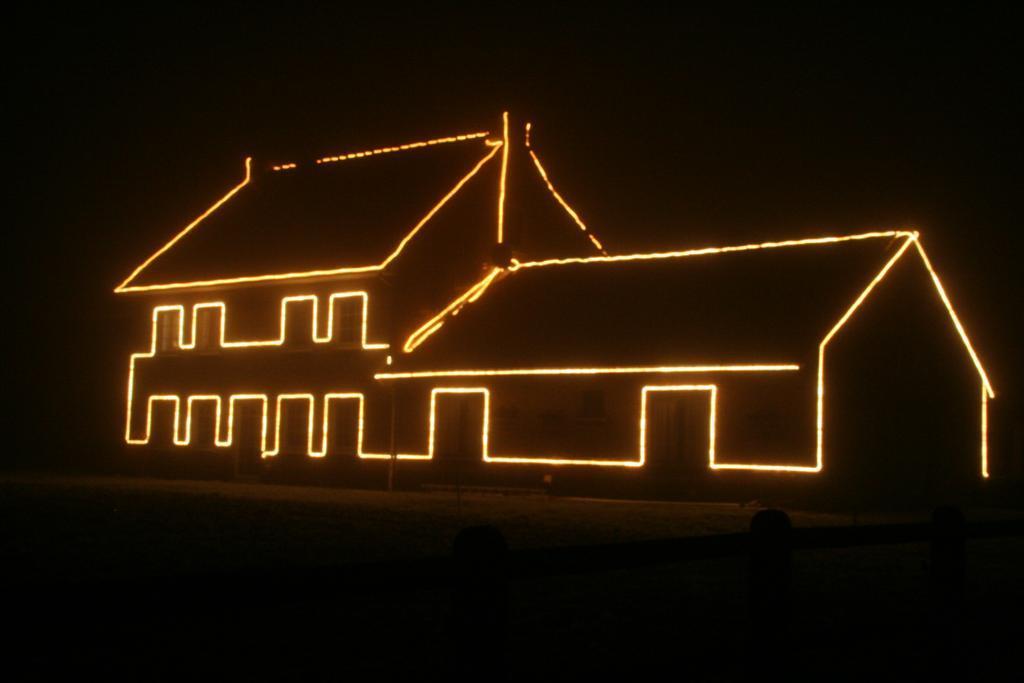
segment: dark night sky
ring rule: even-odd
[[[905,226],[918,226],[1001,394],[1018,407],[1021,335],[1014,328],[1022,289],[1018,266],[1021,192],[1020,14],[935,3],[915,10],[866,9],[860,4],[823,3],[818,9],[741,11],[713,16],[675,9],[598,10],[584,5],[431,11],[266,10],[240,4],[219,9],[167,6],[145,15],[99,10],[17,16],[8,27],[17,35],[12,110],[20,219],[7,230],[9,262],[16,262],[14,296],[24,363],[16,372],[36,387],[21,428],[99,402],[121,401],[124,361],[112,340],[121,321],[112,288],[143,258],[241,177],[243,156],[285,160],[496,126],[503,108],[536,124],[535,140],[561,191],[573,202],[611,251],[703,245]],[[63,438],[69,443],[100,444],[116,437],[121,425],[82,420]],[[51,398],[53,385],[66,388],[64,398]]]

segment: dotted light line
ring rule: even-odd
[[[587,227],[577,213],[564,199],[556,190],[550,180],[538,157],[531,148],[528,152],[534,163],[538,172],[552,195],[575,222],[580,229],[589,239],[594,246],[604,255],[608,255],[603,246],[600,242]]]
[[[323,157],[316,160],[316,164],[332,163],[354,159],[361,158],[438,145],[477,139],[488,136],[489,132],[477,132],[445,137],[393,146]]]

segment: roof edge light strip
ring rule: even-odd
[[[580,229],[588,238],[598,251],[600,251],[604,256],[608,256],[603,246],[593,233],[585,224],[578,214],[558,192],[554,187],[534,150],[530,148],[529,139],[529,127],[527,127],[527,140],[526,145],[530,156],[538,172],[551,194],[561,206],[569,215]]]
[[[501,245],[504,241],[504,209],[506,189],[506,180],[509,156],[508,113],[506,110],[502,115],[503,134],[502,139],[502,159],[497,212],[497,243]]]
[[[316,164],[334,163],[354,159],[385,154],[438,145],[477,139],[488,136],[488,131],[449,136],[399,145],[323,157],[316,160]]]
[[[896,252],[877,273],[819,343],[818,352],[818,362],[816,396],[816,471],[821,471],[823,467],[824,455],[824,443],[825,349],[830,341],[846,323],[900,259],[910,246],[917,238],[917,233],[911,233]]]
[[[566,258],[514,263],[508,269],[514,271],[522,269],[558,265],[597,263],[610,263],[632,261],[665,259],[788,247],[838,243],[843,242],[876,238],[895,238],[917,236],[917,231],[897,231],[877,231],[841,236],[833,236],[758,243],[720,247],[708,247],[675,251],[638,253],[623,255]]]
[[[244,179],[172,238],[137,267],[132,272],[129,276],[114,289],[115,293],[137,290],[138,288],[128,286],[146,267],[175,244],[221,206],[231,198],[251,181],[251,169],[252,157],[246,157],[244,162],[245,174]]]
[[[114,290],[118,293],[154,291],[259,282],[301,279],[344,274],[362,273],[380,271],[396,258],[405,246],[434,215],[496,154],[500,146],[494,146],[466,175],[462,177],[450,191],[409,231],[390,255],[380,264],[285,273],[235,277],[196,281],[136,286],[125,286],[143,269],[158,256],[165,251],[215,209],[226,201],[235,192],[248,182],[248,173],[245,181],[222,199],[135,271],[131,277]]]
[[[612,263],[626,261],[682,257],[746,251],[763,249],[835,243],[856,240],[887,237],[892,238],[918,236],[916,231],[877,231],[843,236],[835,236],[710,248],[704,248],[672,252],[658,252],[620,256],[608,256],[581,258],[553,259],[545,261],[523,262],[513,259],[506,270],[512,272],[527,268],[574,264],[579,263]],[[450,312],[460,310],[470,295],[475,294],[471,300],[476,301],[486,288],[478,289],[482,282],[478,282],[414,332],[405,343],[404,351],[408,353],[420,345],[443,325],[445,316]],[[492,270],[487,279],[487,285],[495,274]]]
[[[976,352],[967,335],[966,331],[958,317],[946,292],[919,239],[914,241],[919,256],[926,267],[936,290],[950,317],[980,376],[989,398],[994,399],[995,393],[992,386]]]

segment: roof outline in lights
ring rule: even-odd
[[[113,291],[119,293],[188,289],[199,287],[309,278],[334,275],[380,271],[396,258],[406,245],[460,189],[488,163],[503,146],[502,141],[489,141],[487,132],[475,132],[392,146],[342,154],[316,159],[316,165],[334,165],[335,163],[460,142],[483,141],[484,155],[406,234],[382,262],[363,265],[290,272],[203,279],[190,281],[137,285],[132,284],[150,265],[187,235],[200,226],[202,222],[252,182],[252,157],[245,157],[243,179],[136,267]],[[269,172],[276,174],[295,170],[300,164],[292,162],[269,166]]]
[[[606,265],[628,262],[638,262],[767,250],[800,246],[822,245],[873,239],[902,240],[900,255],[912,245],[928,273],[934,288],[941,301],[979,376],[988,398],[995,398],[995,393],[987,374],[944,288],[921,243],[919,232],[915,230],[889,230],[834,236],[819,237],[671,251],[604,256],[578,257],[527,262],[514,261],[506,268],[494,268],[480,281],[461,294],[409,336],[403,346],[404,353],[412,353],[442,327],[449,318],[457,315],[463,308],[480,300],[493,283],[527,269],[581,265]]]
[[[487,131],[467,133],[320,157],[310,162],[285,162],[266,165],[267,173],[288,175],[300,168],[313,168],[400,152],[463,142],[482,142],[487,153],[472,168],[399,242],[397,247],[378,263],[309,269],[293,269],[288,272],[268,272],[261,274],[188,279],[146,284],[134,284],[148,267],[253,181],[252,157],[245,158],[245,173],[241,181],[143,261],[114,289],[114,293],[150,292],[333,276],[338,275],[376,272],[384,269],[397,257],[404,247],[437,212],[485,165],[501,150],[501,169],[498,192],[497,221],[497,242],[504,242],[505,184],[509,163],[508,159],[511,146],[508,112],[503,112],[501,138],[492,139]],[[582,233],[596,251],[607,257],[604,246],[569,203],[555,188],[530,139],[531,123],[526,123],[521,141],[529,162],[524,166],[532,169],[555,203]]]

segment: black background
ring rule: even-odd
[[[1019,413],[1019,354],[1021,141],[1019,12],[940,3],[898,9],[821,2],[813,8],[748,10],[734,6],[719,15],[657,6],[602,9],[589,5],[400,8],[367,10],[243,6],[36,10],[9,16],[9,134],[14,150],[7,163],[17,207],[6,226],[10,332],[17,348],[8,356],[19,408],[12,463],[91,462],[119,441],[126,359],[117,338],[129,322],[113,289],[139,262],[241,178],[243,156],[285,161],[472,130],[496,130],[503,109],[535,124],[534,139],[554,180],[611,252],[710,245],[901,227],[918,227],[1008,412]]]

